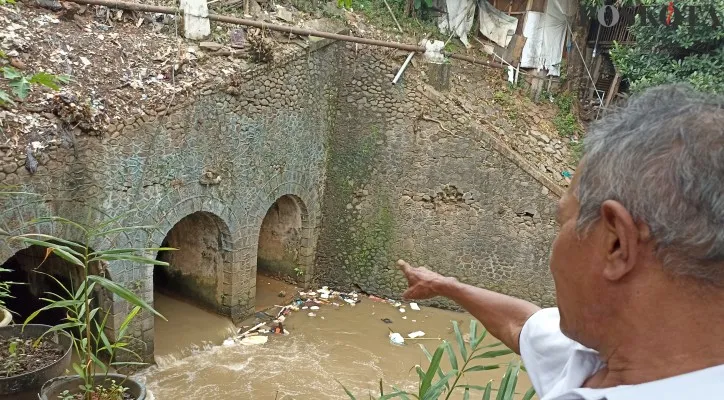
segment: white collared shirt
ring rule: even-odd
[[[724,364],[685,374],[637,385],[625,385],[601,389],[581,388],[585,380],[604,366],[596,351],[588,348],[566,337],[560,330],[560,316],[557,308],[547,308],[537,312],[527,320],[520,334],[520,352],[526,369],[540,400],[642,400],[646,399],[665,400],[712,399],[724,398]]]

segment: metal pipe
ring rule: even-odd
[[[415,52],[410,52],[410,53],[403,64],[394,78],[392,82],[394,84],[396,84],[399,79],[410,62],[415,54]]]
[[[426,49],[424,47],[400,43],[377,40],[313,30],[281,25],[271,24],[260,21],[239,18],[214,14],[208,14],[208,20],[278,31],[303,36],[312,36],[342,41],[397,49],[412,52],[424,53]],[[73,0],[76,4],[96,5],[125,10],[169,14],[184,14],[183,10],[178,8],[126,2],[115,0]],[[500,64],[467,56],[447,52],[443,52],[444,55],[451,58],[496,68],[506,68]]]
[[[398,49],[413,52],[424,52],[426,48],[418,46],[393,42],[389,42],[373,39],[363,38],[326,32],[281,25],[269,24],[262,21],[251,20],[213,14],[208,15],[209,20],[266,29],[303,36],[312,36],[336,40]],[[81,1],[104,1],[102,0],[78,0]]]

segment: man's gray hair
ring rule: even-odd
[[[653,88],[632,99],[625,108],[594,125],[584,140],[584,155],[577,194],[580,206],[577,228],[581,234],[600,218],[600,205],[607,200],[617,200],[630,212],[635,220],[649,226],[659,257],[670,272],[707,281],[718,286],[724,286],[724,97],[696,93],[691,87],[683,85],[668,85]]]

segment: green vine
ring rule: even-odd
[[[33,85],[39,85],[47,87],[54,90],[59,90],[61,84],[65,84],[69,82],[70,78],[66,75],[56,75],[45,72],[41,72],[31,75],[26,75],[12,66],[4,66],[2,69],[2,76],[8,83],[11,89],[11,95],[0,88],[0,105],[8,104],[15,104],[13,97],[17,99],[24,100],[29,94]]]

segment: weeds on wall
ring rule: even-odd
[[[584,148],[583,142],[580,140],[576,140],[578,141],[570,141],[569,146],[571,150],[573,160],[575,164],[578,164],[583,156]]]
[[[518,85],[509,84],[505,90],[498,90],[493,93],[493,103],[500,105],[510,123],[519,128],[520,128],[519,112],[519,108],[514,97],[516,93],[523,89],[522,86]]]
[[[382,379],[379,385],[380,393],[376,400],[399,399],[438,400],[442,399],[449,400],[454,393],[462,392],[464,400],[470,399],[471,393],[482,394],[482,400],[491,400],[494,391],[496,393],[495,400],[513,400],[516,393],[519,372],[524,369],[520,360],[516,359],[508,363],[484,364],[473,365],[482,361],[513,353],[510,349],[494,349],[501,346],[501,342],[485,345],[481,345],[488,333],[484,327],[479,336],[477,321],[471,319],[469,335],[470,341],[466,342],[456,321],[453,324],[459,357],[449,342],[443,341],[432,355],[423,345],[419,345],[431,364],[426,372],[419,365],[414,367],[419,378],[418,390],[414,393],[402,390],[397,386],[392,386],[392,392],[385,393]],[[485,386],[461,384],[461,379],[464,375],[473,372],[498,369],[503,367],[507,368],[497,388],[493,388],[493,380],[489,381]],[[446,354],[452,368],[450,372],[445,372],[440,365],[444,355]],[[522,400],[531,400],[536,392],[532,387],[523,394]],[[358,399],[352,392],[342,385],[344,390],[351,400]],[[371,393],[368,398],[373,398]]]
[[[576,164],[579,162],[583,154],[583,145],[581,136],[583,135],[584,131],[575,113],[574,104],[576,98],[569,92],[565,92],[554,96],[550,94],[546,94],[547,97],[552,98],[558,109],[557,113],[553,121],[555,127],[561,137],[571,139],[568,143],[572,156],[572,161]]]
[[[580,133],[581,131],[581,127],[575,114],[573,105],[576,100],[574,96],[568,92],[565,92],[554,97],[554,102],[558,108],[557,114],[553,122],[560,136],[565,137],[571,137]]]

